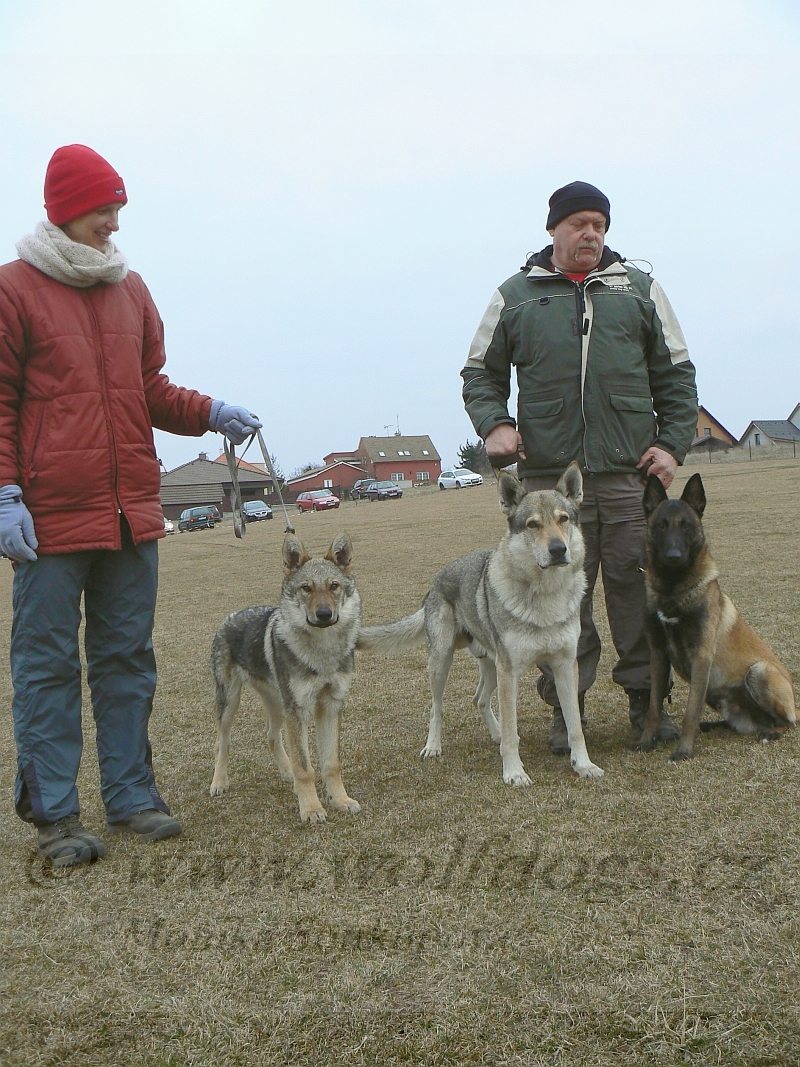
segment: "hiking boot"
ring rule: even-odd
[[[553,708],[553,715],[548,737],[548,745],[552,754],[563,755],[568,755],[570,751],[566,726],[561,708],[557,703]],[[586,719],[584,707],[585,692],[580,692],[578,696],[578,700],[582,727],[586,727]],[[541,673],[536,680],[536,686],[539,696],[544,700],[544,695],[547,679]]]
[[[106,847],[100,838],[88,832],[82,824],[77,814],[73,814],[38,828],[37,855],[50,859],[52,867],[65,867],[90,863],[106,856]]]
[[[553,715],[548,737],[548,745],[552,753],[558,755],[570,755],[570,749],[567,730],[561,707],[557,705],[553,707]],[[584,693],[579,693],[578,700],[582,728],[586,727],[586,717],[584,709]]]
[[[113,834],[124,833],[134,834],[143,840],[152,842],[180,835],[182,831],[181,825],[174,817],[156,809],[147,809],[122,820],[108,823],[108,831]]]
[[[644,730],[649,709],[650,691],[642,689],[630,689],[626,691],[629,701],[629,716],[632,728],[637,737],[641,736]],[[680,731],[665,709],[662,704],[660,711],[658,727],[655,736],[655,740],[666,741],[677,740],[680,736]]]

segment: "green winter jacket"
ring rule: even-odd
[[[695,374],[679,324],[660,285],[648,275],[606,248],[600,263],[581,285],[553,268],[550,245],[496,291],[475,336],[463,374],[465,407],[477,432],[483,440],[496,425],[515,422],[508,412],[512,364],[516,369],[518,389],[518,428],[527,458],[518,465],[519,476],[561,473],[573,458],[588,472],[631,471],[651,444],[666,450],[681,463],[696,433],[698,410]]]

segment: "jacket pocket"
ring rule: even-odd
[[[20,465],[23,487],[38,473],[38,466],[44,453],[46,442],[50,411],[50,403],[46,401],[35,402],[35,410],[31,412],[30,423],[21,427],[21,446]]]
[[[526,402],[522,405],[526,418],[538,419],[553,416],[561,412],[564,405],[563,397],[549,399],[536,401]]]
[[[609,397],[609,418],[606,461],[607,469],[618,469],[619,465],[628,466],[637,461],[656,439],[657,431],[652,399],[649,395],[628,395],[611,393]]]
[[[580,456],[580,435],[582,424],[580,418],[564,417],[565,400],[563,396],[526,401],[520,401],[518,405],[519,416],[518,421],[519,431],[523,439],[526,457],[525,468],[552,471],[565,468],[571,460]]]
[[[652,415],[653,411],[653,405],[652,398],[648,396],[627,396],[616,394],[610,394],[610,400],[612,407],[619,411],[647,413]]]

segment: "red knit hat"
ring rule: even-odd
[[[49,221],[56,225],[61,225],[97,208],[114,203],[127,204],[127,199],[123,179],[104,158],[87,146],[76,144],[56,149],[47,167],[44,187],[45,205]]]

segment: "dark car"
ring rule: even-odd
[[[272,510],[265,502],[258,500],[245,501],[242,505],[242,514],[246,523],[257,521],[268,520],[273,518]]]
[[[297,498],[296,503],[299,512],[325,510],[333,508],[338,508],[340,503],[339,498],[330,492],[331,491],[326,489],[301,493]]]
[[[365,495],[368,500],[385,500],[389,498],[398,498],[402,497],[402,491],[396,483],[392,481],[376,481],[367,487]]]
[[[366,492],[370,485],[374,484],[377,479],[371,478],[356,480],[351,490],[351,499],[356,500],[362,499],[366,496]]]
[[[181,513],[178,524],[179,533],[207,528],[213,529],[216,523],[222,520],[219,509],[215,506],[201,506],[187,509]]]

